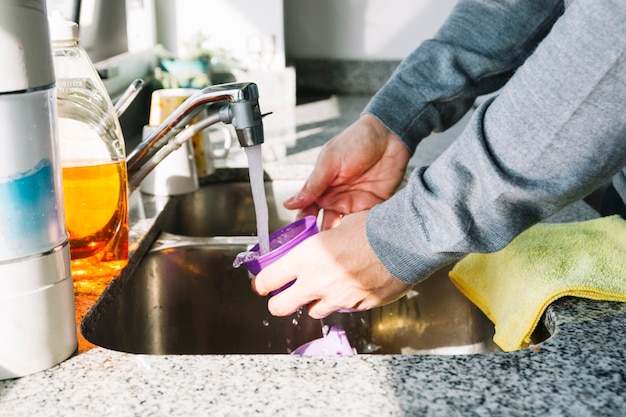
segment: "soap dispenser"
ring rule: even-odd
[[[62,15],[51,13],[50,25],[54,66],[56,75],[58,95],[57,99],[66,219],[70,240],[72,276],[78,287],[88,291],[90,286],[100,286],[99,280],[107,281],[127,264],[128,256],[128,186],[124,142],[120,125],[112,103],[103,83],[85,50],[79,44],[79,29],[76,23],[65,20]]]
[[[55,83],[45,5],[45,0],[3,0],[0,4],[0,50],[3,62],[0,66],[0,189],[0,379],[16,378],[49,368],[72,356],[77,346],[75,308],[72,278],[70,274],[68,237],[64,219],[61,178],[56,121]]]

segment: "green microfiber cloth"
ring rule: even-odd
[[[495,323],[494,342],[506,352],[529,346],[531,335],[547,306],[557,299],[566,296],[573,296],[599,300],[626,301],[626,221],[619,216],[611,216],[587,221],[570,223],[540,223],[526,230],[500,251],[488,254],[470,254],[455,265],[449,275],[456,286],[479,308]]]

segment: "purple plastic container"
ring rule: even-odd
[[[238,255],[233,266],[238,267],[241,263],[249,270],[251,274],[256,275],[264,268],[279,259],[296,246],[308,238],[318,233],[317,220],[315,216],[308,216],[292,223],[270,234],[269,238],[270,242],[270,252],[259,257],[259,244],[253,246],[249,251]],[[295,280],[276,290],[270,292],[270,296],[275,295],[292,285]]]
[[[233,263],[235,267],[245,265],[251,274],[256,275],[264,268],[279,259],[285,254],[308,238],[319,233],[316,216],[308,216],[292,223],[276,231],[269,236],[270,252],[259,257],[259,244],[254,246],[246,252],[239,254]],[[344,330],[333,326],[325,337],[313,340],[301,346],[291,353],[294,355],[311,356],[349,356],[357,354],[351,346]],[[294,280],[280,288],[269,293],[269,295],[273,296],[290,287],[296,281]]]
[[[291,353],[292,355],[309,356],[352,356],[357,354],[355,349],[351,345],[344,330],[333,326],[328,333],[328,334],[321,338],[313,340],[299,347]]]

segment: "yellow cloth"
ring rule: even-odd
[[[505,351],[509,351],[527,347],[532,333],[547,306],[560,297],[573,296],[599,300],[626,301],[626,221],[617,215],[582,222],[554,224],[537,224],[516,237],[508,246],[497,252],[489,254],[470,254],[455,265],[449,275],[453,282],[473,303],[485,313],[495,325],[494,342]]]

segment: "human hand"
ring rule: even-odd
[[[324,217],[321,225],[322,231],[336,226],[343,215],[366,210],[391,197],[402,181],[410,156],[409,150],[400,139],[388,130],[372,115],[363,115],[354,123],[324,146],[319,156],[312,173],[300,192],[283,203],[286,208],[299,210],[299,217],[310,215],[317,215],[320,209],[324,209]]]
[[[309,238],[294,248],[284,256],[262,270],[252,281],[252,289],[260,295],[266,295],[271,291],[278,289],[295,279],[293,285],[268,300],[268,308],[270,313],[276,316],[286,316],[296,311],[304,305],[308,305],[308,314],[313,318],[323,318],[336,311],[362,311],[393,302],[406,293],[412,286],[393,277],[379,261],[368,242],[365,227],[367,211],[345,216],[338,226]]]

